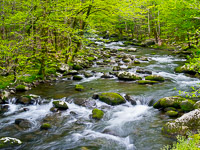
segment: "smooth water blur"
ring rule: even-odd
[[[148,62],[143,61],[128,71],[135,73],[137,69],[143,69],[152,71],[155,74],[165,77],[166,81],[162,83],[154,85],[139,85],[133,81],[130,82],[120,81],[117,78],[105,79],[100,78],[103,73],[112,71],[113,65],[101,66],[95,65],[86,71],[96,71],[93,77],[85,78],[80,81],[74,81],[63,78],[55,82],[41,84],[31,90],[20,94],[35,94],[40,96],[44,103],[40,105],[33,105],[29,106],[17,105],[10,103],[10,110],[0,118],[0,136],[9,136],[18,138],[23,141],[22,146],[15,148],[22,150],[64,150],[69,149],[78,150],[87,148],[91,150],[149,150],[158,150],[167,144],[171,144],[172,140],[163,136],[161,133],[161,129],[163,124],[171,119],[162,114],[157,110],[148,105],[152,100],[156,101],[161,98],[167,96],[177,95],[179,90],[186,90],[191,86],[196,86],[197,83],[200,83],[199,79],[189,77],[184,74],[179,74],[174,72],[174,68],[184,63],[185,59],[174,56],[169,56],[170,52],[145,48],[141,48],[137,47],[138,51],[136,52],[128,53],[137,56],[144,56],[149,58]],[[131,105],[129,102],[118,106],[110,106],[100,101],[91,99],[92,95],[101,92],[116,92],[122,95],[129,94],[138,102],[136,106]],[[90,120],[90,114],[92,113],[92,109],[74,104],[73,100],[78,98],[85,98],[96,102],[96,106],[105,112],[104,118],[99,121]],[[68,102],[69,110],[58,113],[54,113],[50,112],[53,100],[62,100]],[[24,130],[14,125],[14,121],[18,118],[28,119],[32,124],[31,128]],[[40,130],[40,126],[44,122],[49,122],[53,127],[47,131]],[[104,45],[107,47],[115,49],[121,48],[122,42],[117,42]],[[74,88],[76,84],[82,84],[86,89],[82,92],[75,91]],[[28,111],[20,111],[24,108],[28,108]],[[126,67],[126,64],[121,64],[125,67]],[[144,75],[140,75],[144,78]],[[11,102],[15,100],[14,98]]]

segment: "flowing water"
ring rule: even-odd
[[[95,65],[87,70],[88,72],[95,71],[94,76],[89,78],[85,78],[80,81],[74,81],[63,78],[51,83],[44,83],[31,90],[20,94],[35,94],[40,96],[43,103],[27,106],[13,104],[15,98],[10,99],[10,104],[9,111],[0,117],[0,136],[8,136],[17,138],[23,141],[22,145],[15,148],[22,150],[64,150],[68,149],[79,150],[83,150],[87,148],[91,150],[149,150],[157,150],[163,147],[164,145],[172,143],[172,139],[164,137],[161,133],[161,129],[163,124],[170,120],[170,119],[148,104],[153,100],[156,101],[160,98],[167,96],[177,95],[179,93],[174,88],[181,90],[186,90],[190,87],[200,83],[199,79],[193,78],[180,73],[178,74],[174,72],[174,68],[184,63],[185,59],[175,56],[171,56],[169,51],[156,50],[147,48],[141,48],[137,47],[138,51],[136,52],[128,53],[135,56],[144,56],[150,59],[148,62],[144,61],[127,71],[135,73],[138,68],[142,68],[151,71],[155,74],[165,77],[166,81],[162,83],[154,85],[140,85],[133,81],[119,81],[117,78],[105,79],[100,78],[103,73],[112,71],[112,67],[117,64],[102,66]],[[128,101],[124,104],[116,106],[110,106],[98,100],[92,100],[92,94],[101,92],[116,92],[122,95],[128,94],[137,100],[137,105],[133,106]],[[59,113],[54,113],[50,112],[53,100],[61,100],[66,101],[69,107],[68,111],[63,111]],[[93,107],[97,107],[101,109],[105,112],[104,118],[98,122],[89,118]],[[22,129],[16,126],[13,121],[18,118],[28,119],[32,124],[31,128],[26,129]],[[73,100],[83,98],[96,102],[95,106],[87,107],[76,105]],[[106,44],[104,46],[114,49],[122,48],[123,44],[122,42]],[[40,127],[43,122],[48,122],[53,126],[49,131],[40,130]],[[75,84],[81,84],[86,88],[82,93],[74,90]],[[24,108],[28,108],[28,111],[20,111]],[[111,60],[115,58],[112,56]],[[122,64],[125,68],[127,66]]]

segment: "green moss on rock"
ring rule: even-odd
[[[28,87],[24,85],[19,85],[17,86],[16,87],[16,91],[20,91],[21,92],[29,90],[28,89]]]
[[[81,76],[75,75],[74,77],[73,75],[73,80],[82,80],[84,78]]]
[[[74,65],[73,68],[75,70],[80,70],[84,68],[80,65],[78,64],[76,65]]]
[[[40,128],[42,130],[47,130],[51,128],[51,125],[48,123],[43,123]]]
[[[178,112],[171,110],[170,110],[166,112],[166,116],[167,115],[170,117],[176,117],[178,114]]]
[[[19,139],[8,137],[3,137],[1,138],[0,139],[0,149],[6,148],[13,149],[10,147],[18,146],[22,144],[22,143]]]
[[[124,98],[120,95],[116,93],[103,93],[99,94],[99,100],[106,103],[110,105],[118,105],[126,102]]]
[[[194,106],[195,102],[191,100],[185,99],[187,100],[182,101],[180,104],[181,109],[184,111],[190,111],[194,110]]]
[[[141,80],[136,82],[139,84],[158,84],[160,82],[156,81],[146,80]]]
[[[164,82],[166,80],[161,76],[155,75],[151,75],[146,77],[145,76],[145,80],[150,80],[155,81]]]
[[[99,120],[103,118],[104,114],[104,112],[103,111],[96,108],[92,110],[92,118],[95,119]]]
[[[83,91],[84,89],[84,87],[82,85],[78,84],[76,85],[75,86],[75,90],[78,91]]]
[[[60,110],[64,110],[68,109],[68,106],[66,102],[62,101],[53,101],[53,103],[54,107],[60,109]]]

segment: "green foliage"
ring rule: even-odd
[[[180,136],[177,137],[178,141],[178,142],[173,144],[173,146],[169,146],[169,145],[164,147],[164,148],[161,149],[164,150],[199,150],[199,145],[200,135],[198,134],[196,134],[192,136],[189,136],[189,138],[184,137]]]

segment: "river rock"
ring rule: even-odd
[[[99,94],[99,100],[106,103],[110,105],[118,105],[126,102],[124,98],[119,94],[115,93],[103,93]]]
[[[22,96],[18,99],[17,99],[16,103],[24,104],[25,105],[38,103],[38,100],[36,100],[40,97],[39,96],[31,94],[29,95],[24,95]]]
[[[194,105],[194,109],[200,109],[200,101],[197,101]]]
[[[108,74],[109,73],[105,73],[100,77],[103,78],[107,78],[105,79],[109,78],[113,78],[114,77]]]
[[[126,50],[129,52],[136,52],[137,50],[137,48],[130,48]]]
[[[9,111],[9,105],[0,105],[0,114],[4,113]]]
[[[93,108],[96,107],[96,102],[95,101],[91,99],[81,98],[76,98],[73,100],[75,104],[81,106],[89,108]]]
[[[53,101],[53,103],[54,107],[59,109],[60,110],[64,110],[68,109],[68,106],[66,102],[62,101]]]
[[[171,110],[170,110],[166,112],[166,116],[167,115],[170,117],[174,117],[178,116],[178,112]]]
[[[196,109],[192,111],[188,113],[187,113],[173,121],[171,121],[167,123],[163,126],[162,131],[165,135],[170,136],[174,136],[174,137],[178,135],[186,135],[188,133],[197,133],[199,129],[200,125],[200,110],[198,109]]]
[[[40,128],[42,130],[46,130],[51,129],[51,125],[48,123],[43,123]]]
[[[139,84],[158,84],[160,82],[156,81],[146,80],[141,80],[136,82]]]
[[[128,63],[132,61],[130,58],[126,58],[122,59],[123,62]]]
[[[25,129],[31,128],[33,124],[28,120],[26,119],[22,119],[20,118],[15,120],[15,124],[19,126],[20,128]]]
[[[78,91],[83,91],[84,90],[84,86],[83,86],[79,84],[78,84],[76,85],[75,86],[75,90]]]
[[[104,114],[104,112],[103,111],[96,108],[92,110],[92,118],[95,119],[99,120],[103,118]]]
[[[155,45],[155,41],[151,39],[149,39],[145,40],[145,41],[141,43],[141,46],[146,47],[153,45]]]
[[[85,71],[84,76],[87,78],[92,77],[94,75],[92,73],[86,72]]]
[[[5,102],[8,98],[10,96],[10,92],[4,90],[0,90],[0,104],[6,103]]]
[[[187,112],[190,111],[194,110],[194,106],[195,102],[191,100],[185,99],[187,100],[182,101],[180,104],[180,106],[182,110]]]
[[[73,80],[82,80],[84,78],[81,76],[75,75],[74,77],[73,75]]]
[[[157,75],[151,75],[146,77],[145,76],[145,80],[150,80],[155,81],[164,82],[165,81],[164,77]]]
[[[119,71],[123,69],[119,66],[114,66],[113,69],[113,71]]]
[[[80,73],[76,70],[69,70],[69,71],[64,74],[67,75],[76,75]]]
[[[144,70],[139,69],[135,71],[137,72],[135,73],[148,74],[152,74],[152,71]]]
[[[127,101],[129,101],[132,105],[136,105],[137,104],[136,100],[135,100],[129,95],[127,94],[124,96]]]
[[[171,97],[165,97],[158,100],[153,106],[153,107],[158,109],[163,108],[163,109],[169,107],[180,108],[180,103],[185,100],[186,100],[186,99],[180,96],[173,96]]]
[[[118,79],[120,80],[131,81],[138,80],[142,80],[142,77],[139,76],[135,74],[128,72],[121,72],[117,74]]]
[[[29,88],[27,86],[23,85],[19,85],[17,86],[16,87],[16,91],[21,92],[23,92],[29,90]]]
[[[1,138],[0,139],[0,149],[6,148],[13,149],[10,147],[18,146],[22,144],[22,143],[19,139],[8,137],[3,137]]]
[[[58,68],[55,70],[61,73],[68,72],[69,70],[69,65],[67,64],[62,63],[59,68]]]
[[[199,67],[192,67],[189,65],[182,65],[184,66],[180,66],[176,68],[175,67],[175,72],[178,73],[185,73],[189,74],[194,75],[198,72]]]

